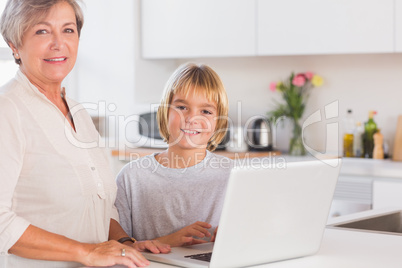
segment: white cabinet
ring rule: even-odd
[[[346,174],[339,174],[338,180],[334,194],[331,209],[329,214],[329,218],[334,217],[340,216],[353,213],[367,210],[371,209],[372,203],[372,184],[373,178],[368,176],[358,176]]]
[[[244,0],[142,0],[141,5],[142,56],[147,59],[158,58],[180,58],[282,55],[325,54],[364,53],[383,53],[402,52],[402,0]]]
[[[402,0],[395,0],[395,51],[398,52],[402,52]]]
[[[330,210],[328,218],[332,218],[342,216],[359,212],[366,211],[371,209],[371,205],[366,203],[362,203],[335,199],[333,199]]]
[[[373,181],[373,209],[387,208],[398,207],[402,207],[402,181],[399,182],[395,181]]]
[[[141,4],[142,54],[144,58],[183,58],[200,57],[245,56],[254,56],[256,43],[255,0],[143,0]]]
[[[368,53],[393,52],[394,48],[394,0],[301,0],[258,0],[257,4],[258,14],[258,55],[323,54],[356,53]]]

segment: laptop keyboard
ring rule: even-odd
[[[208,252],[208,253],[197,254],[185,256],[185,258],[187,258],[199,260],[203,261],[210,262],[212,254],[212,252]]]

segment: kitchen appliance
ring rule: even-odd
[[[130,120],[127,119],[128,122],[125,128],[126,138],[130,144],[136,147],[142,147],[163,149],[168,147],[167,143],[163,141],[162,137],[160,136],[159,129],[156,117],[158,105],[152,104],[143,105],[137,104],[136,107],[135,112],[131,117],[130,115]]]
[[[231,133],[232,133],[230,129],[231,128],[227,128],[226,133],[224,137],[220,143],[218,145],[215,150],[226,150],[226,149],[229,145],[231,137]]]
[[[160,148],[166,148],[168,147],[167,143],[164,142],[159,132],[159,129],[156,117],[157,112],[156,111],[152,112],[139,114],[138,135],[139,133],[141,140],[144,142],[141,147]]]
[[[245,152],[249,149],[248,148],[245,137],[244,128],[240,126],[235,126],[230,128],[229,137],[229,141],[226,146],[226,150],[230,152],[234,152],[237,153],[241,152]]]
[[[260,117],[255,117],[247,122],[245,128],[247,129],[246,142],[248,145],[250,151],[273,151],[273,145],[272,147],[273,140],[271,128],[271,124],[267,118],[263,116],[258,116]]]

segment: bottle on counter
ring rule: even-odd
[[[349,109],[345,118],[344,123],[344,127],[345,129],[343,139],[343,153],[344,157],[353,157],[353,151],[354,131],[354,120],[352,116],[352,111],[353,110]]]
[[[389,144],[387,140],[387,139],[384,138],[383,147],[384,155],[384,159],[386,159],[390,157],[389,154]]]
[[[364,127],[363,143],[364,149],[364,157],[367,158],[373,158],[374,142],[373,136],[377,130],[377,126],[373,119],[376,112],[374,111],[369,111],[369,118]]]
[[[380,132],[380,129],[378,129],[376,133],[373,136],[374,144],[373,155],[373,159],[384,159],[383,141],[383,136]]]
[[[354,133],[353,149],[353,153],[354,157],[363,157],[363,139],[364,129],[361,122],[357,122],[356,125]]]

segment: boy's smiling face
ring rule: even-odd
[[[191,89],[186,96],[184,93],[178,93],[174,94],[169,110],[168,122],[169,138],[169,147],[173,146],[182,149],[206,149],[210,138],[211,138],[215,131],[218,116],[216,103],[208,100],[201,90],[197,90]]]

